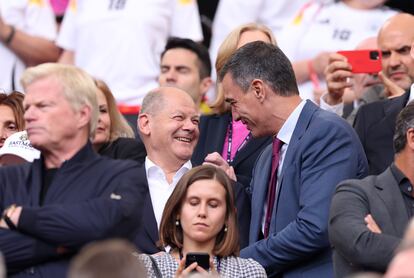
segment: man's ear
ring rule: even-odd
[[[91,107],[87,105],[83,105],[83,106],[79,111],[77,121],[76,119],[78,128],[82,128],[84,126],[88,126],[91,120],[91,112],[92,108]]]
[[[265,86],[264,82],[260,79],[253,79],[251,83],[251,87],[253,91],[254,96],[261,102],[263,102],[265,98],[266,95]]]
[[[148,114],[144,113],[138,115],[137,124],[137,128],[140,132],[142,134],[149,136],[151,132],[151,125],[149,117],[150,117]]]
[[[206,77],[202,79],[200,85],[200,89],[201,97],[205,95],[210,88],[212,86],[213,82],[211,78],[212,77]]]
[[[414,151],[414,128],[409,128],[406,134],[407,144],[407,145],[410,149],[410,150]]]
[[[412,58],[414,59],[414,41],[411,46],[411,48],[410,53]]]

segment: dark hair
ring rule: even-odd
[[[72,260],[68,275],[69,278],[106,278],[115,277],[124,278],[147,277],[145,266],[137,257],[137,255],[134,256],[137,252],[136,248],[130,243],[124,240],[115,239],[95,242],[85,246],[77,256]]]
[[[24,94],[21,93],[16,91],[14,91],[9,94],[1,93],[0,94],[0,105],[8,106],[13,112],[14,118],[15,118],[15,122],[18,131],[21,131],[25,129],[24,112],[23,102],[24,98]]]
[[[227,73],[230,73],[234,82],[245,92],[248,90],[253,79],[261,79],[269,85],[275,93],[281,96],[285,96],[298,95],[299,93],[294,72],[291,64],[289,60],[281,50],[277,46],[260,41],[256,41],[247,44],[237,50],[230,58],[219,73],[219,81],[222,82],[224,77]]]
[[[162,245],[166,246],[168,245],[176,249],[181,249],[183,246],[183,233],[181,225],[177,226],[176,223],[186,196],[188,188],[195,182],[199,180],[216,180],[223,186],[226,192],[226,213],[227,233],[222,229],[217,236],[213,253],[218,256],[233,256],[238,255],[239,249],[238,231],[234,195],[232,182],[225,172],[221,169],[217,167],[209,165],[202,165],[192,169],[183,176],[178,183],[172,194],[168,200],[164,209],[160,226],[160,240]]]
[[[410,102],[398,115],[396,122],[396,126],[393,140],[394,146],[394,150],[396,154],[402,151],[405,147],[407,143],[407,133],[409,129],[414,128],[414,102]]]
[[[195,53],[198,58],[200,79],[202,79],[210,76],[212,68],[211,62],[208,50],[203,44],[197,43],[190,39],[174,37],[170,37],[168,40],[164,50],[161,55],[161,60],[166,52],[171,49],[179,48],[183,48]]]

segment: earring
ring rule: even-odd
[[[227,225],[225,225],[224,232],[226,233],[228,230]]]
[[[177,219],[175,223],[176,226],[179,226],[180,224],[179,219]]]

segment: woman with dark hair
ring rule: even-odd
[[[145,255],[141,256],[148,270],[148,277],[156,277],[157,268],[162,277],[184,276],[193,271],[205,273],[204,269],[195,262],[185,267],[186,256],[191,252],[200,252],[207,253],[210,258],[210,273],[217,273],[222,277],[267,277],[264,268],[252,259],[244,259],[237,257],[239,253],[238,235],[234,195],[231,181],[224,171],[217,167],[209,165],[194,167],[181,178],[165,206],[160,226],[160,243],[165,247],[171,247],[169,252],[151,256]]]
[[[134,132],[117,108],[115,98],[106,83],[100,80],[95,80],[96,86],[99,88],[97,97],[99,108],[99,116],[98,123],[93,141],[94,149],[100,154],[115,159],[132,159],[142,164],[145,160],[146,154],[145,148],[143,144],[135,139]]]
[[[0,147],[2,147],[6,139],[11,135],[16,132],[24,130],[25,126],[24,117],[24,111],[23,104],[24,94],[14,91],[9,94],[0,93]]]

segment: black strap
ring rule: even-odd
[[[12,91],[15,91],[16,90],[15,81],[15,76],[16,72],[15,74],[16,68],[16,61],[13,65],[11,79],[11,85]]]
[[[158,278],[162,278],[162,275],[160,270],[154,258],[150,255],[147,256],[150,258],[150,259],[152,263],[153,269],[156,277]]]

